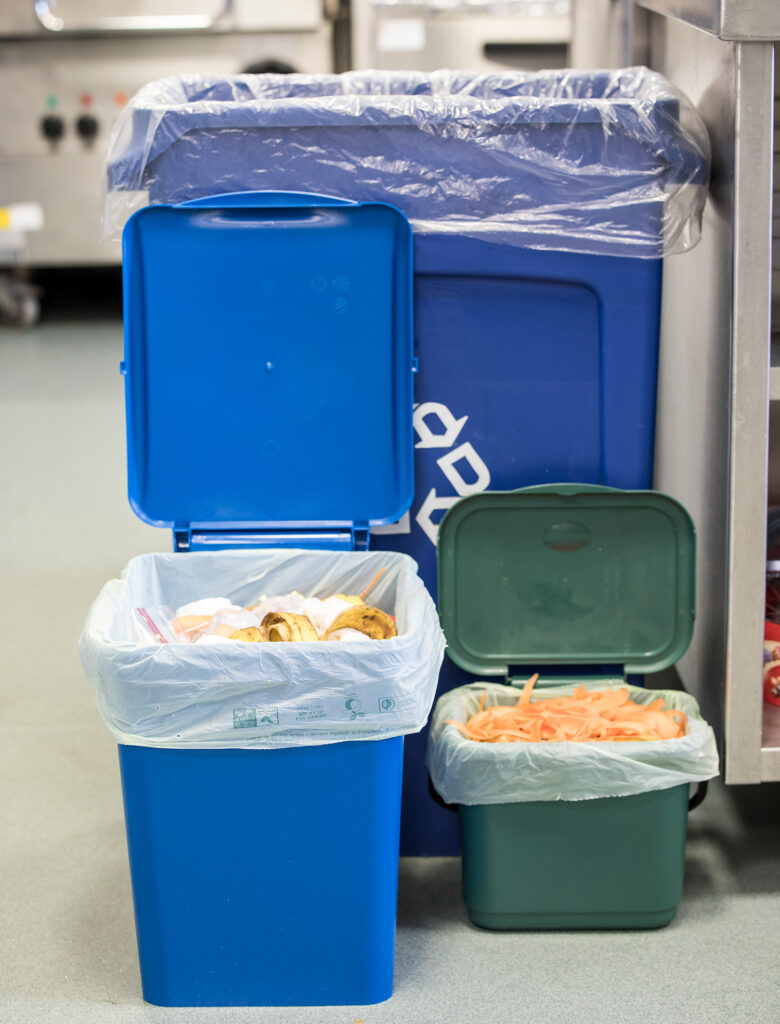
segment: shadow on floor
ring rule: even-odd
[[[466,923],[467,919],[461,891],[461,862],[459,857],[441,858],[402,858],[400,862],[399,878],[398,927],[422,929],[445,923]]]
[[[775,894],[780,887],[780,783],[766,783],[748,786],[727,786],[717,783],[711,787],[711,795],[700,810],[692,813],[688,831],[688,856],[686,862],[686,891],[693,895],[716,889],[736,894],[750,895]],[[694,852],[703,857],[705,850],[711,875],[706,879],[697,871]]]

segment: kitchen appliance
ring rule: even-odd
[[[113,125],[126,100],[150,79],[189,72],[299,71],[324,72],[332,70],[332,22],[339,5],[323,0],[287,0],[283,5],[270,0],[5,0],[0,7],[0,93],[3,97],[3,131],[0,137],[0,176],[3,203],[38,202],[43,207],[44,228],[29,238],[24,264],[32,267],[120,263],[120,243],[99,241],[103,163]]]
[[[566,66],[570,33],[570,5],[568,0],[352,0],[353,67],[358,68],[431,71],[440,68],[497,71],[507,68],[531,71]]]

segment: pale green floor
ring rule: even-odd
[[[169,536],[137,522],[126,503],[122,393],[118,371],[122,330],[115,321],[69,319],[22,334],[0,329],[0,478],[4,484],[2,512],[2,620],[5,625],[0,692],[0,1023],[36,1022],[316,1022],[426,1024],[437,1022],[652,1024],[658,1022],[780,1024],[780,790],[776,787],[729,789],[716,785],[709,800],[691,816],[684,902],[674,924],[659,932],[498,934],[469,926],[460,900],[458,860],[404,860],[401,866],[395,995],[380,1007],[311,1009],[160,1010],[141,1001],[115,747],[95,711],[92,692],[83,678],[75,644],[89,603],[104,582],[140,551],[169,549]]]

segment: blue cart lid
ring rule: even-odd
[[[179,529],[357,525],[395,521],[409,508],[413,494],[413,440],[412,239],[407,220],[394,206],[378,203],[357,203],[295,193],[243,193],[198,200],[175,206],[151,206],[134,213],[124,230],[125,354],[129,497],[135,511],[147,523]]]
[[[619,666],[627,673],[653,672],[674,664],[689,646],[694,621],[695,535],[691,517],[677,501],[657,491],[630,491],[576,484],[532,487],[510,492],[487,492],[462,499],[449,510],[440,524],[438,539],[438,605],[450,657],[463,668],[484,675],[510,675],[514,666]]]

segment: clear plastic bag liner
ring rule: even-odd
[[[362,71],[333,75],[188,75],[157,80],[141,89],[122,112],[113,132],[106,163],[103,237],[117,237],[130,212],[146,203],[177,203],[210,195],[259,190],[294,191],[395,204],[408,218],[417,234],[449,234],[526,247],[654,258],[687,250],[698,241],[708,181],[709,143],[705,127],[689,100],[656,72],[639,67],[615,71],[569,71],[476,73],[441,71],[431,73]]]
[[[344,740],[384,738],[420,731],[427,719],[434,697],[445,644],[434,605],[410,557],[396,553],[275,550],[140,555],[129,562],[120,579],[108,582],[90,609],[80,641],[80,652],[87,675],[96,689],[99,711],[119,743],[163,747],[279,747],[312,745]],[[175,607],[206,596],[227,596],[240,606],[252,603],[262,594],[284,594],[296,590],[307,596],[325,597],[339,593],[359,593],[384,565],[386,570],[365,600],[397,617],[398,637],[354,643],[327,641],[304,643],[233,643],[216,645],[135,643],[134,608],[163,604]]]
[[[522,742],[490,743],[467,740],[446,718],[464,722],[477,712],[482,693],[487,692],[485,707],[518,702],[520,690],[503,684],[478,682],[446,693],[436,703],[429,732],[426,760],[434,787],[447,803],[474,805],[563,800],[574,801],[631,795],[707,780],[719,774],[718,755],[713,730],[701,717],[696,700],[682,691],[658,690],[627,686],[632,701],[647,705],[662,696],[667,708],[681,710],[688,718],[686,735],[678,739],[646,741],[552,742]],[[576,685],[537,687],[531,700],[573,694]],[[585,684],[590,691],[627,685],[621,680],[614,681]]]

